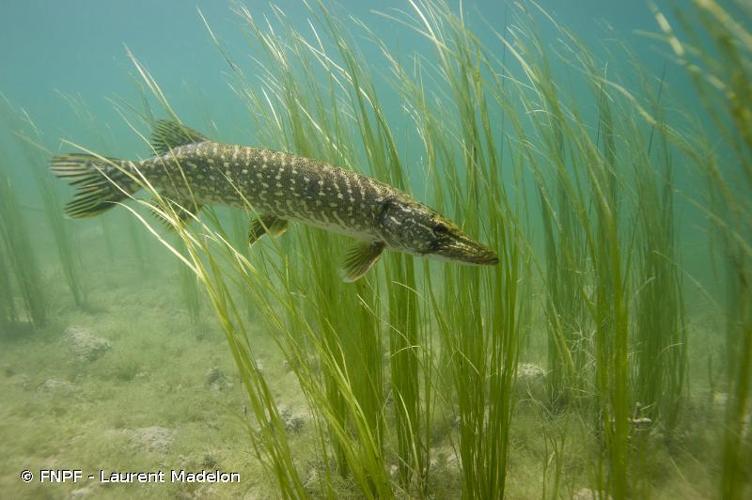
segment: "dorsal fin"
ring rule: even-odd
[[[161,155],[166,153],[173,148],[184,145],[202,142],[208,139],[200,133],[173,120],[162,119],[155,123],[151,137],[151,144],[157,154]]]

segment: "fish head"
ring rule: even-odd
[[[496,265],[499,261],[497,254],[491,249],[468,236],[452,221],[426,206],[416,202],[391,200],[387,202],[379,218],[380,231],[384,240],[391,248],[408,253],[468,264],[481,265]]]

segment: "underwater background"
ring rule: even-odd
[[[33,1],[5,1],[0,8],[0,487],[3,498],[216,498],[750,498],[752,490],[752,10],[748,2],[701,0],[681,2],[360,0],[336,2]],[[498,251],[499,266],[479,268],[391,253],[357,284],[342,283],[338,273],[349,240],[296,224],[284,236],[247,246],[248,211],[213,206],[185,228],[149,186],[133,200],[93,219],[69,220],[62,211],[73,191],[48,171],[51,156],[76,150],[135,160],[153,155],[147,140],[155,120],[170,117],[216,140],[294,152],[377,177],[450,216],[464,231]],[[171,471],[239,473],[240,481],[171,480]],[[111,473],[165,471],[166,481],[103,481]],[[57,483],[43,473],[81,469],[84,478]]]

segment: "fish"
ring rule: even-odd
[[[301,223],[351,237],[357,242],[345,252],[341,278],[347,282],[356,281],[368,272],[386,250],[474,265],[496,265],[500,261],[493,250],[468,236],[451,220],[397,188],[371,177],[321,161],[281,151],[216,142],[174,120],[156,120],[151,138],[154,157],[137,161],[110,158],[83,153],[62,154],[52,157],[50,166],[52,173],[70,183],[77,191],[65,207],[66,214],[74,219],[95,216],[132,197],[147,183],[174,206],[182,224],[188,222],[205,206],[217,204],[252,209],[248,241],[251,245],[265,235],[278,236],[286,231],[290,223]]]

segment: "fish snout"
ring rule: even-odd
[[[496,265],[500,262],[497,253],[486,246],[467,237],[453,238],[439,247],[434,253],[435,256],[441,258],[457,262],[474,265]]]
[[[493,251],[485,247],[482,252],[476,257],[476,263],[480,265],[498,265],[499,261],[498,255]]]
[[[472,252],[465,254],[465,258],[459,260],[470,264],[481,265],[497,265],[499,261],[498,255],[493,250],[478,243],[475,243],[475,247]]]

